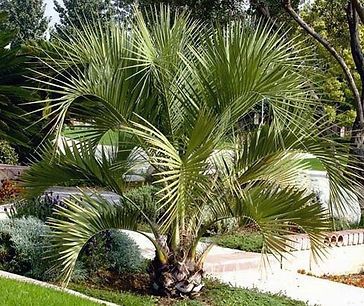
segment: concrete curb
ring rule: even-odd
[[[94,298],[72,290],[59,287],[59,286],[54,285],[44,282],[19,275],[10,273],[4,271],[0,271],[0,277],[15,280],[22,282],[33,284],[43,287],[52,289],[82,298],[86,299],[93,302],[97,303],[101,305],[110,306],[120,306],[120,305],[113,303]]]

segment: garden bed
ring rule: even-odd
[[[364,273],[359,273],[361,274],[340,275],[325,275],[320,278],[327,279],[333,281],[342,283],[353,286],[364,288]]]
[[[196,296],[192,299],[174,299],[156,296],[151,293],[149,284],[148,275],[144,273],[134,274],[126,274],[121,277],[114,274],[109,274],[102,273],[89,280],[70,284],[69,289],[73,290],[73,294],[56,288],[47,288],[47,283],[30,283],[31,279],[20,280],[0,277],[1,301],[10,306],[40,305],[59,306],[61,301],[62,305],[67,306],[75,305],[82,306],[89,306],[98,305],[103,301],[124,306],[221,306],[225,305],[274,306],[291,306],[295,305],[302,306],[306,305],[305,303],[293,300],[284,296],[264,293],[254,290],[231,287],[214,280],[206,280],[206,285],[199,296]],[[77,292],[84,296],[73,295]]]
[[[92,297],[100,299],[125,306],[200,306],[247,305],[252,306],[273,305],[295,305],[302,306],[307,304],[290,299],[284,296],[261,293],[255,290],[250,290],[239,288],[231,287],[213,280],[207,280],[206,285],[201,294],[191,299],[173,299],[151,295],[148,277],[146,274],[132,275],[125,275],[117,280],[115,275],[110,274],[106,275],[104,274],[85,282],[71,284],[69,288]]]

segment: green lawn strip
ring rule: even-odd
[[[263,239],[261,234],[257,233],[242,233],[240,234],[224,234],[211,237],[211,241],[220,246],[250,252],[261,252],[263,244]]]
[[[45,306],[43,305],[51,306],[60,306],[58,305],[67,306],[95,306],[100,304],[75,296],[54,289],[42,287],[38,285],[5,278],[0,278],[0,286],[1,290],[0,297],[0,305],[13,306]]]
[[[157,304],[158,298],[156,297],[144,295],[139,295],[135,293],[113,291],[106,289],[90,288],[85,285],[81,284],[70,284],[68,288],[92,297],[125,306],[152,306]]]
[[[325,171],[325,169],[323,165],[322,164],[319,159],[315,158],[308,158],[310,159],[306,159],[305,162],[307,162],[309,164],[310,168],[310,170],[321,171]]]
[[[248,306],[303,306],[308,304],[300,301],[293,300],[284,296],[262,293],[255,290],[251,290],[233,287],[213,281],[207,284],[207,290],[206,294],[212,305],[217,306],[231,305]]]

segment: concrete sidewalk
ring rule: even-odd
[[[279,262],[270,257],[268,266],[264,264],[261,254],[242,251],[214,246],[207,257],[205,265],[206,273],[212,277],[233,286],[252,289],[255,288],[260,291],[284,295],[294,299],[306,302],[310,305],[335,306],[364,306],[364,289],[311,276],[300,274],[295,271],[282,270]],[[128,231],[129,236],[133,238],[139,246],[144,257],[149,258],[154,258],[154,246],[147,238],[139,234]]]
[[[283,270],[269,273],[263,273],[258,270],[247,270],[241,271],[218,273],[212,273],[211,276],[223,282],[233,286],[247,288],[251,289],[255,288],[262,292],[278,294],[282,294],[294,299],[306,302],[310,305],[337,306],[364,306],[364,289],[315,277]]]

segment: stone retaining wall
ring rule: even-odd
[[[17,180],[20,176],[27,168],[26,166],[10,165],[4,164],[0,164],[0,181],[4,179]]]
[[[325,233],[324,240],[323,242],[329,247],[341,247],[357,245],[364,245],[364,229],[351,229],[353,230],[334,231]],[[300,250],[310,250],[310,241],[308,235],[304,234],[298,234],[296,235],[291,235],[286,237],[289,239],[288,245],[289,244],[291,248],[288,248],[287,251]]]
[[[324,239],[324,243],[328,246],[322,250],[321,258],[314,258],[310,249],[310,243],[307,235],[300,235],[288,236],[291,240],[291,246],[297,249],[297,251],[287,252],[287,256],[281,259],[281,268],[285,270],[308,272],[320,276],[326,274],[338,275],[343,274],[352,274],[364,272],[364,229],[354,229],[352,230],[338,231],[326,233]]]

